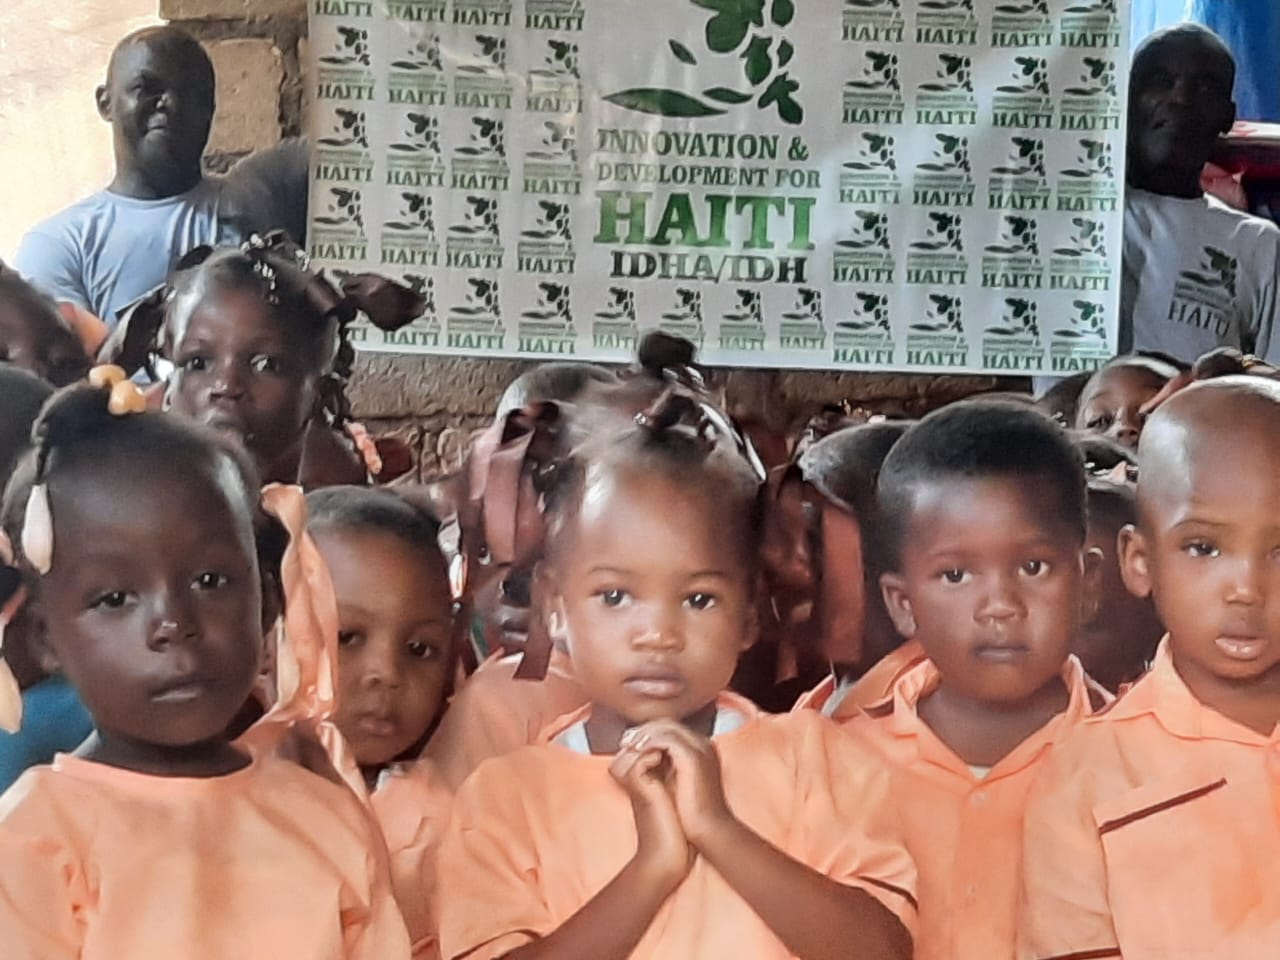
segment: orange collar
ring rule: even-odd
[[[920,701],[936,689],[942,678],[932,660],[925,659],[902,676],[895,685],[891,696],[867,708],[864,712],[890,734],[901,739],[912,739],[921,758],[972,778],[972,770],[919,718],[918,707]],[[1066,709],[1029,737],[992,767],[987,782],[1015,773],[1025,768],[1053,743],[1061,731],[1091,715],[1090,684],[1078,659],[1070,655],[1063,666],[1061,676],[1070,696]]]
[[[1262,745],[1280,738],[1280,725],[1270,739],[1231,720],[1199,701],[1189,689],[1178,672],[1174,662],[1167,634],[1158,648],[1151,668],[1147,674],[1129,688],[1106,714],[1107,722],[1118,722],[1149,715],[1174,736],[1183,739],[1212,739],[1254,745]]]

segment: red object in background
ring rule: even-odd
[[[1249,199],[1248,209],[1255,214],[1267,216],[1274,220],[1280,219],[1280,124],[1249,121],[1238,121],[1228,135],[1223,138],[1211,159],[1213,165],[1220,167],[1240,182]],[[1212,184],[1206,184],[1206,190],[1218,195]]]

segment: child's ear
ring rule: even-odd
[[[112,122],[112,106],[109,91],[107,86],[104,84],[98,86],[95,91],[95,101],[98,113],[101,118],[108,122]]]
[[[1097,546],[1084,549],[1082,556],[1083,568],[1082,593],[1082,621],[1087,622],[1097,615],[1101,605],[1102,594],[1103,565],[1105,558],[1103,553]]]
[[[566,649],[566,645],[568,636],[567,621],[563,596],[558,592],[548,594],[542,606],[548,634],[557,648]]]
[[[1149,546],[1145,535],[1137,529],[1135,525],[1129,524],[1121,529],[1118,540],[1118,556],[1122,578],[1126,587],[1130,593],[1139,598],[1149,597],[1152,592]]]
[[[530,586],[531,598],[531,615],[542,618],[550,638],[555,646],[562,651],[566,649],[567,632],[567,619],[565,613],[565,604],[560,579],[551,562],[542,561],[535,565]]]
[[[905,579],[899,573],[885,573],[880,578],[881,591],[885,606],[897,632],[906,639],[910,639],[916,634],[916,625],[909,598],[906,591]]]

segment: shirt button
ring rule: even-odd
[[[978,791],[971,795],[973,803],[980,805],[986,802],[986,793],[983,791]]]

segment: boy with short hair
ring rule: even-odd
[[[1151,595],[1168,630],[1151,671],[1105,713],[1085,721],[1054,751],[1033,788],[1026,821],[1019,957],[1230,958],[1234,960],[1272,960],[1280,949],[1280,887],[1273,881],[1280,856],[1280,487],[1280,383],[1252,377],[1228,377],[1195,385],[1175,395],[1155,412],[1144,431],[1139,450],[1138,523],[1121,537],[1121,564],[1127,586],[1137,595]]]
[[[886,605],[900,634],[922,646],[927,658],[897,680],[891,695],[844,728],[872,743],[892,766],[894,796],[910,852],[919,870],[918,960],[997,960],[1014,957],[1023,807],[1033,775],[1059,736],[1093,712],[1096,696],[1069,648],[1079,627],[1097,557],[1085,547],[1085,480],[1080,456],[1062,429],[1034,409],[996,402],[962,402],[927,416],[892,448],[880,475],[878,490],[890,572],[880,578]]]

